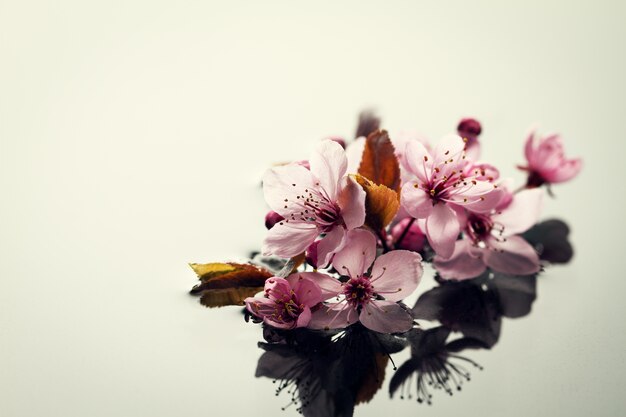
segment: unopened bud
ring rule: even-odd
[[[459,123],[457,127],[457,132],[462,138],[466,138],[471,141],[475,140],[481,134],[482,130],[481,124],[475,119],[471,118],[463,118]]]
[[[269,211],[265,217],[265,225],[268,230],[272,228],[275,224],[285,219],[284,218],[279,214],[273,211]]]
[[[410,218],[405,218],[399,222],[393,227],[391,232],[395,245],[395,249],[404,249],[418,252],[422,250],[425,242],[425,235],[414,220]]]
[[[307,248],[306,252],[306,256],[305,258],[307,263],[314,268],[317,269],[317,265],[318,261],[317,252],[318,245],[320,241],[318,240],[314,242]]]

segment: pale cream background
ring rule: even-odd
[[[252,378],[258,355],[259,328],[244,324],[235,309],[205,310],[185,293],[195,282],[186,262],[236,259],[259,245],[264,235],[260,174],[273,161],[305,158],[318,139],[329,134],[352,135],[358,110],[370,105],[378,109],[389,129],[417,128],[434,139],[453,130],[458,118],[471,114],[484,122],[484,156],[520,180],[512,166],[522,161],[523,136],[532,123],[564,133],[569,153],[585,157],[584,173],[575,181],[555,190],[559,197],[546,203],[546,215],[560,215],[572,225],[577,256],[570,266],[550,269],[541,280],[532,316],[504,323],[501,341],[493,350],[471,356],[486,367],[458,397],[437,396],[431,409],[400,399],[390,402],[382,390],[368,407],[358,407],[356,416],[468,413],[483,416],[618,416],[626,411],[623,395],[625,330],[624,318],[624,198],[626,33],[623,1],[438,2],[434,1],[211,2],[207,1],[0,1],[0,415],[9,417],[42,416],[275,416],[288,399],[274,396],[271,382]]]

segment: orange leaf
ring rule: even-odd
[[[366,225],[376,231],[379,231],[386,227],[394,218],[400,206],[399,196],[397,192],[384,185],[378,185],[366,178],[360,175],[355,175],[354,178],[362,187],[366,193],[365,207],[366,209]]]
[[[367,137],[364,150],[359,168],[358,173],[377,184],[385,186],[397,192],[399,191],[401,181],[399,163],[395,155],[393,146],[386,131],[377,130],[373,132]]]
[[[253,295],[262,290],[266,279],[273,275],[270,271],[248,264],[226,263],[211,263],[207,264],[190,264],[191,268],[196,272],[201,283],[194,286],[190,292],[193,295],[201,295],[201,303],[208,307],[217,307],[227,305],[242,305],[245,298]]]

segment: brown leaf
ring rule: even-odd
[[[198,276],[200,283],[192,288],[190,292],[193,295],[201,295],[201,303],[208,307],[218,307],[226,305],[243,305],[243,301],[246,297],[251,296],[262,290],[266,279],[273,275],[270,271],[250,264],[224,263],[210,263],[208,264],[190,264],[191,267]]]
[[[373,132],[367,137],[364,150],[359,168],[358,173],[377,184],[385,186],[397,192],[399,191],[401,182],[399,163],[395,155],[393,146],[386,131],[377,130]]]
[[[380,353],[375,353],[375,359],[376,367],[370,367],[370,371],[365,375],[355,399],[355,404],[358,404],[370,401],[378,390],[381,388],[385,375],[385,371],[389,358],[386,354]]]
[[[366,206],[366,225],[376,231],[379,231],[386,227],[394,218],[400,206],[399,196],[397,192],[383,185],[378,185],[366,178],[360,175],[355,175],[354,178],[362,187],[366,193],[365,208]]]

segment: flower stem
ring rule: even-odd
[[[415,218],[411,218],[411,219],[405,228],[402,233],[399,237],[395,243],[394,241],[394,247],[398,247],[400,243],[401,243],[408,233],[409,230],[412,226],[415,221]]]

